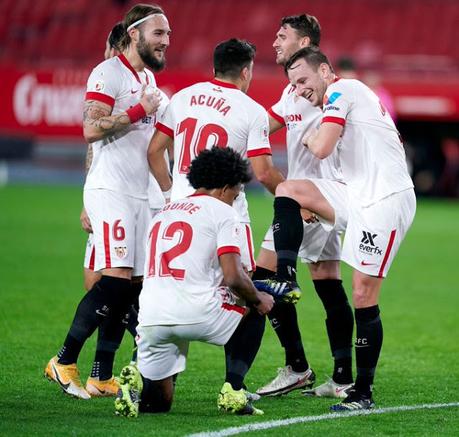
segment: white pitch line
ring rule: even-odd
[[[429,404],[424,404],[408,406],[399,406],[349,412],[347,413],[332,413],[315,416],[304,416],[281,420],[276,420],[251,424],[223,429],[219,431],[203,432],[189,435],[186,437],[223,437],[230,436],[252,431],[256,431],[291,425],[300,423],[315,422],[329,420],[346,418],[356,416],[372,415],[389,413],[401,411],[410,411],[424,409],[433,409],[455,407],[459,407],[459,402],[451,402],[453,403]]]

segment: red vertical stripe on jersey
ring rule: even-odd
[[[141,83],[141,81],[137,72],[129,62],[126,57],[122,54],[120,54],[119,57],[120,61],[130,70],[135,77],[138,82]]]
[[[90,259],[88,268],[93,271],[94,271],[95,259],[95,245],[93,244],[91,251]]]
[[[105,254],[105,268],[111,268],[110,244],[109,237],[109,224],[105,222],[103,224],[104,248]]]
[[[388,244],[381,267],[378,274],[378,277],[382,278],[383,276],[384,270],[388,260],[395,239],[396,231],[397,230],[392,230],[390,236]]]
[[[251,270],[254,271],[255,271],[256,267],[255,258],[254,260],[253,252],[252,237],[250,227],[249,225],[245,225],[246,229],[246,235],[249,253],[251,265]]]
[[[246,311],[246,307],[242,307],[237,305],[232,305],[227,303],[223,303],[222,306],[223,309],[230,311],[235,311],[243,315],[244,315]]]

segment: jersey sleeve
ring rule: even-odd
[[[120,88],[120,80],[119,75],[106,65],[104,63],[97,66],[91,73],[88,79],[85,100],[95,100],[109,105],[113,107]]]
[[[240,254],[240,244],[242,232],[242,228],[241,225],[236,218],[233,209],[223,208],[219,212],[218,216],[219,216],[217,235],[217,252],[218,256],[228,253],[233,253]]]
[[[290,93],[294,91],[293,87],[289,84],[284,90],[279,101],[272,106],[268,110],[268,114],[275,119],[280,123],[285,126],[285,100]]]
[[[173,109],[174,103],[174,99],[172,99],[163,111],[159,117],[158,115],[158,120],[155,126],[155,128],[168,136],[173,139],[174,138],[175,124],[175,119]]]
[[[262,155],[272,155],[269,139],[269,125],[267,112],[260,106],[258,106],[256,111],[252,111],[251,118],[249,125],[249,129],[247,145],[247,157],[250,158]]]
[[[162,99],[161,102],[160,107],[159,107],[157,112],[156,117],[157,122],[162,122],[164,118],[165,113],[170,101],[168,97],[162,90],[158,89]]]
[[[324,98],[322,123],[327,122],[336,123],[344,127],[347,116],[351,108],[352,102],[349,88],[344,86],[339,81],[332,84],[328,87]]]

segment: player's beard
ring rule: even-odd
[[[153,49],[150,46],[146,41],[144,37],[143,32],[140,32],[139,40],[136,46],[136,48],[140,57],[146,66],[150,68],[155,72],[160,72],[164,67],[166,61],[164,55],[161,60],[155,57],[153,53]]]

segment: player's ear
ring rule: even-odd
[[[128,31],[130,32],[128,33],[131,39],[131,41],[136,43],[139,41],[140,33],[139,29],[137,29],[135,27]]]
[[[299,42],[300,48],[310,47],[310,38],[307,36],[305,36],[300,39],[300,44]]]

